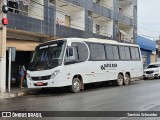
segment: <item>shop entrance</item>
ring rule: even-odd
[[[28,67],[30,62],[31,58],[36,46],[40,44],[40,42],[28,40],[21,40],[11,39],[7,39],[6,44],[6,46],[7,48],[12,47],[16,48],[16,52],[15,61],[11,63],[11,82],[10,80],[11,84],[11,93],[14,87],[15,88],[20,88],[20,77],[19,72],[20,66],[25,66],[26,71]],[[8,64],[9,62],[8,57],[9,59],[8,53],[8,49],[6,52],[6,86],[7,84],[6,88],[8,88],[8,70],[9,64]]]
[[[143,63],[143,68],[144,70],[147,66],[147,56],[142,55]]]
[[[20,66],[24,66],[27,71],[27,67],[28,68],[33,52],[29,51],[16,51],[16,55],[15,62],[12,62],[11,65],[11,91],[13,87],[14,88],[18,88],[20,85],[20,78],[19,74]],[[6,54],[7,55],[6,58],[7,56],[6,63],[6,84],[8,89],[8,66],[9,68],[8,64],[9,66],[8,62],[9,64],[8,50]],[[24,87],[26,87],[26,81],[24,81]]]

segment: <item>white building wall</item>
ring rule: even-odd
[[[102,4],[103,2],[105,6],[106,5],[111,8],[113,8],[113,0],[101,0],[102,2]]]
[[[96,33],[96,24],[100,25],[100,35],[108,36],[109,37],[113,36],[113,21],[112,20],[110,21],[97,21],[93,20],[93,33]]]
[[[58,24],[66,26],[65,25],[65,15],[70,16],[70,27],[73,28],[83,30],[85,30],[85,12],[84,10],[74,11],[67,9],[66,10],[64,9],[57,8],[56,16],[56,20]]]
[[[113,20],[109,20],[111,21],[107,21],[107,23],[108,29],[107,30],[109,31],[107,31],[110,37],[113,37]]]
[[[44,20],[44,5],[43,7],[44,3],[44,0],[33,0],[36,2],[32,2],[31,0],[31,4],[27,7],[29,7],[28,16],[34,18],[42,20]],[[38,3],[40,4],[37,4]]]
[[[113,0],[100,0],[99,4],[103,6],[107,7],[111,9],[113,8]],[[93,0],[93,2],[96,2],[98,0]]]
[[[122,30],[124,31],[128,34],[124,36],[124,40],[129,42],[133,42],[133,27],[129,28]]]
[[[0,94],[4,93],[6,90],[6,58],[1,58],[0,61],[0,69],[1,67],[0,72]]]
[[[122,8],[124,9],[123,12],[133,18],[133,5],[132,4],[124,7]]]
[[[76,29],[85,30],[85,11],[77,11],[79,12],[72,13],[71,16],[71,27]]]

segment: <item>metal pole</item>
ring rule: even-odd
[[[6,92],[6,26],[1,23],[2,18],[6,18],[7,15],[2,12],[2,9],[0,9],[0,94],[2,94]],[[0,8],[2,8],[2,6],[7,4],[7,0],[0,0]]]
[[[8,74],[8,92],[10,92],[11,82],[11,50],[13,49],[9,48],[8,51],[9,57],[9,61]]]

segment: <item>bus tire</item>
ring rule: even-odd
[[[123,75],[122,74],[118,74],[117,81],[116,80],[116,85],[121,86],[123,85],[124,79]]]
[[[76,93],[80,92],[81,88],[81,81],[77,78],[73,78],[72,83],[71,90],[70,88],[71,92]]]
[[[125,74],[124,85],[126,85],[130,84],[131,78],[129,74],[130,73],[127,73]]]

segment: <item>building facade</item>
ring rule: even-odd
[[[151,40],[143,37],[142,36],[138,36],[137,39],[137,43],[140,47],[141,48],[141,52],[143,60],[143,67],[145,68],[149,65],[147,64],[153,63],[157,61],[156,58],[157,58],[156,55],[156,41]]]
[[[136,41],[137,31],[137,0],[8,0],[9,11],[8,15],[9,21],[7,38],[10,39],[14,38],[18,39],[27,40],[38,41],[42,41],[47,38],[56,38],[72,37],[91,38],[89,37],[104,38],[117,40],[120,42],[129,42],[133,43]]]

